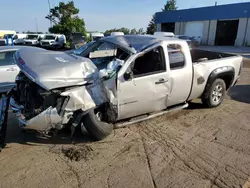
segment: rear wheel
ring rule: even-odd
[[[226,86],[225,82],[221,79],[216,79],[210,88],[209,87],[208,93],[205,94],[206,97],[202,97],[202,103],[206,106],[210,108],[216,107],[220,105],[223,101],[226,93]]]
[[[102,121],[104,116],[103,117],[103,113],[100,110],[96,109],[95,110],[91,110],[89,113],[84,116],[83,121],[84,126],[89,133],[97,140],[101,140],[105,138],[112,133],[113,129],[113,125]],[[83,132],[84,132],[83,128],[82,131]]]

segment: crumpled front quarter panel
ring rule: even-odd
[[[86,86],[83,86],[72,89],[62,93],[61,95],[64,96],[68,96],[69,98],[69,100],[65,108],[66,111],[75,111],[80,109],[84,111],[86,111],[100,105],[104,103],[108,100],[102,86],[101,82],[97,82],[97,83]]]

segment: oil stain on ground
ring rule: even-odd
[[[86,145],[82,145],[80,146],[75,146],[65,149],[63,147],[62,151],[66,157],[67,157],[71,160],[74,161],[78,161],[82,160],[82,159],[87,161],[88,160],[90,155],[92,154],[93,150],[90,146]]]

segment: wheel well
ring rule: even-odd
[[[217,77],[221,79],[225,82],[226,86],[227,91],[231,85],[233,81],[233,77],[230,75],[224,75]]]
[[[226,86],[226,89],[227,91],[232,84],[234,77],[234,70],[231,71],[229,71],[218,74],[214,71],[211,73],[206,85],[205,89],[201,97],[206,98],[208,93],[209,89],[215,80],[219,78],[220,79],[221,79],[225,82]]]

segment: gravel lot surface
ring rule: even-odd
[[[37,133],[22,131],[18,128],[16,118],[10,113],[7,140],[7,146],[0,154],[0,188],[43,188],[47,187],[60,188],[123,188],[149,188],[153,187],[162,188],[179,188],[184,187],[193,188],[211,188],[250,187],[250,78],[250,62],[245,61],[241,79],[237,86],[232,88],[223,104],[219,107],[214,109],[204,109],[199,100],[193,102],[188,109],[172,114],[166,115],[125,128],[115,130],[113,134],[105,140],[98,142],[93,142],[89,135],[83,136],[77,131],[72,141],[67,130],[59,132],[57,136],[52,138],[43,137]]]

